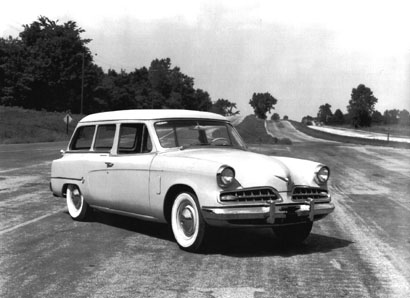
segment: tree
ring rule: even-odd
[[[337,109],[334,114],[332,118],[332,123],[335,124],[340,125],[344,124],[345,121],[344,116],[341,110],[339,109]]]
[[[273,106],[277,103],[277,99],[274,98],[270,93],[266,92],[267,93],[254,93],[251,100],[250,99],[249,103],[252,107],[256,116],[262,119],[266,119],[267,118],[266,114],[275,108]]]
[[[392,124],[398,124],[399,120],[399,115],[400,111],[397,109],[394,109],[390,110],[385,110],[384,115],[383,113],[385,124],[389,125]]]
[[[357,88],[352,89],[351,99],[347,108],[349,114],[351,119],[352,123],[356,128],[360,126],[371,126],[371,116],[374,110],[374,107],[378,100],[373,94],[372,90],[361,83]]]
[[[283,118],[284,120],[288,120],[289,118],[286,114]]]
[[[171,68],[171,61],[169,57],[165,59],[156,59],[151,62],[151,66],[148,70],[148,77],[151,89],[148,96],[153,104],[152,103],[152,108],[182,108],[192,110],[199,110],[206,111],[211,108],[212,104],[209,94],[205,91],[194,88],[194,79],[182,73],[179,67]]]
[[[206,91],[194,88],[194,79],[182,73],[178,67],[172,67],[170,58],[153,60],[149,68],[143,67],[128,73],[124,70],[117,71],[109,70],[105,74],[100,67],[93,63],[93,56],[87,45],[91,40],[81,38],[81,34],[85,31],[72,21],[61,24],[42,16],[31,24],[23,26],[23,31],[19,34],[19,38],[0,38],[0,104],[36,109],[43,109],[55,111],[65,111],[69,109],[75,113],[79,113],[83,106],[85,114],[105,110],[137,108],[141,109],[152,108],[181,108],[195,110],[210,110],[212,106],[211,98]],[[229,103],[225,112],[235,114],[236,103]],[[80,105],[82,94],[84,101]]]
[[[212,104],[209,94],[205,91],[194,88],[194,79],[182,73],[178,67],[172,67],[170,58],[153,60],[149,68],[143,67],[128,73],[123,69],[118,73],[114,70],[110,70],[102,79],[99,86],[95,89],[95,96],[105,109],[130,109],[134,108],[138,109],[167,108],[175,109],[179,108],[206,111],[210,109]]]
[[[301,121],[301,123],[305,124],[306,125],[313,125],[314,118],[312,116],[308,115],[306,116],[304,116]]]
[[[0,104],[12,106],[23,106],[27,99],[31,90],[32,76],[24,71],[28,68],[27,61],[28,52],[21,40],[10,37],[8,39],[0,38]]]
[[[317,116],[319,122],[324,122],[322,123],[328,124],[330,121],[333,115],[331,109],[331,105],[327,103],[325,104],[320,106],[319,109]]]
[[[92,55],[86,45],[90,40],[86,39],[81,39],[80,34],[85,31],[78,27],[75,22],[70,21],[61,25],[45,17],[39,17],[38,20],[29,25],[24,25],[18,39],[0,39],[0,51],[1,57],[7,60],[7,64],[0,63],[5,69],[4,74],[0,69],[0,80],[2,80],[0,89],[0,104],[21,106],[27,108],[54,110],[64,111],[70,109],[77,113],[80,109],[80,103],[82,87],[82,78],[84,72],[84,97],[92,97],[92,93],[103,73],[101,68],[92,63]],[[94,106],[90,101],[89,105]]]
[[[403,126],[409,125],[410,123],[410,115],[409,110],[408,112],[405,108],[404,110],[400,111],[399,116],[399,124]]]
[[[371,117],[372,119],[372,123],[377,124],[383,124],[384,120],[385,121],[383,116],[379,111],[375,110],[372,115]]]
[[[271,118],[271,120],[275,121],[279,121],[280,119],[280,115],[278,113],[274,113]]]
[[[236,104],[237,103],[233,103],[226,99],[221,99],[223,98],[219,99],[214,103],[212,104],[211,111],[212,112],[225,116],[231,116],[236,115],[240,113],[239,111],[233,111],[233,109],[237,109]]]

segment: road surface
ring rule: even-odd
[[[410,297],[410,150],[346,144],[317,140],[285,127],[280,129],[284,136],[293,139],[294,145],[263,147],[269,154],[305,158],[326,163],[331,169],[330,189],[337,209],[331,215],[315,224],[311,234],[303,244],[295,247],[284,247],[275,238],[270,229],[250,230],[218,230],[214,235],[208,249],[203,254],[192,254],[179,250],[167,225],[149,223],[120,216],[96,212],[92,220],[85,222],[72,221],[66,210],[64,199],[53,197],[48,188],[51,160],[58,157],[63,144],[0,145],[0,297],[258,297]]]
[[[406,137],[402,137],[392,136],[389,134],[372,132],[360,130],[356,130],[339,127],[319,126],[315,126],[311,125],[313,126],[308,126],[312,129],[315,129],[321,131],[327,132],[333,134],[344,136],[348,136],[352,137],[368,139],[375,140],[380,140],[393,142],[410,143],[410,138]]]
[[[329,141],[312,137],[302,133],[296,129],[294,127],[289,121],[265,121],[265,127],[267,131],[271,136],[276,137],[280,139],[287,138],[291,139],[293,143],[304,143],[308,142],[313,143],[328,143],[332,141]]]

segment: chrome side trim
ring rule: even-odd
[[[65,180],[80,181],[84,180],[83,179],[83,177],[81,178],[77,178],[61,177],[52,177],[49,179],[54,179]]]

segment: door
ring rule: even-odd
[[[89,153],[84,165],[87,169],[87,177],[85,177],[85,182],[87,186],[87,192],[86,196],[90,204],[108,208],[113,208],[113,202],[111,193],[111,189],[109,185],[110,178],[109,173],[110,164],[108,162],[113,145],[116,128],[116,124],[105,124],[97,126],[93,150]]]
[[[119,210],[144,215],[150,215],[149,180],[149,174],[151,163],[155,155],[152,151],[151,139],[145,124],[139,123],[125,123],[120,126],[117,155],[106,157],[108,177],[107,186],[110,190],[112,200],[113,208]]]

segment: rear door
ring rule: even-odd
[[[114,141],[116,129],[116,124],[101,124],[97,126],[93,148],[84,164],[88,171],[85,181],[88,190],[87,195],[91,204],[108,208],[113,208],[113,202],[110,183],[110,167],[109,160]]]

